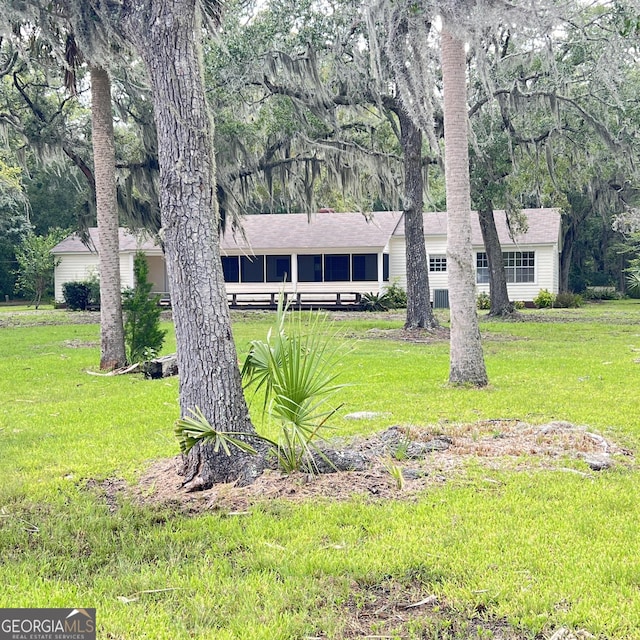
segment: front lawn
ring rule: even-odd
[[[0,586],[0,607],[96,607],[99,639],[262,638],[531,638],[567,629],[563,637],[640,638],[640,478],[633,455],[615,455],[613,468],[593,472],[575,451],[542,459],[534,450],[507,457],[468,455],[449,473],[433,458],[434,470],[420,491],[396,491],[392,500],[368,491],[343,500],[326,493],[310,499],[258,498],[240,510],[217,508],[214,489],[208,509],[189,514],[177,505],[135,498],[136,484],[154,462],[178,454],[172,425],[178,416],[177,379],[147,381],[136,375],[109,377],[89,375],[99,361],[99,327],[94,323],[74,324],[72,312],[3,310],[0,314]],[[448,346],[445,341],[400,340],[401,317],[390,314],[339,317],[335,324],[354,346],[341,361],[343,409],[333,422],[337,436],[365,436],[393,426],[420,428],[451,436],[478,422],[518,420],[534,426],[565,420],[634,453],[640,444],[640,301],[618,301],[572,310],[526,311],[522,322],[481,321],[490,386],[484,390],[448,388]],[[234,331],[242,358],[251,339],[263,338],[273,316],[265,312],[234,315]],[[355,421],[346,416],[361,411],[377,415]],[[254,402],[255,423],[261,425],[260,402]],[[165,351],[176,346],[171,335]]]

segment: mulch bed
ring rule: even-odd
[[[300,472],[289,475],[269,469],[250,486],[238,487],[233,484],[218,485],[205,491],[189,492],[182,488],[181,456],[153,462],[142,476],[137,486],[129,488],[136,500],[146,504],[170,504],[185,512],[196,513],[211,510],[242,512],[263,501],[278,499],[296,502],[321,499],[346,500],[356,495],[364,496],[371,500],[390,499],[401,500],[414,499],[428,487],[440,485],[464,474],[464,467],[471,459],[489,469],[550,469],[589,476],[619,464],[630,465],[634,459],[630,451],[582,427],[565,422],[555,422],[543,425],[533,425],[517,420],[506,419],[485,421],[463,425],[446,425],[446,431],[413,427],[393,427],[371,436],[330,443],[335,450],[358,454],[366,462],[362,469],[316,475]],[[402,472],[401,481],[397,470]]]

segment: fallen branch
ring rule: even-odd
[[[88,374],[96,376],[105,377],[118,375],[122,375],[132,373],[137,373],[141,371],[141,363],[135,363],[125,367],[117,368],[105,373],[88,370],[87,371]]]

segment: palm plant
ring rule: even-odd
[[[626,270],[627,274],[626,281],[628,289],[631,293],[636,294],[640,293],[640,258],[636,258],[631,260],[630,261],[629,266]]]
[[[344,386],[336,383],[337,373],[335,366],[343,351],[343,346],[330,331],[328,316],[321,314],[311,314],[305,323],[300,313],[294,318],[287,315],[288,309],[281,296],[279,300],[276,327],[268,332],[266,341],[256,340],[251,342],[250,350],[242,370],[245,387],[255,385],[254,393],[264,387],[264,402],[263,411],[280,423],[279,436],[274,448],[281,468],[288,472],[305,467],[314,471],[313,453],[323,456],[316,444],[317,439],[322,439],[329,419],[340,407],[330,407],[329,400]]]
[[[335,382],[338,376],[336,365],[344,351],[344,346],[330,330],[328,316],[316,313],[308,315],[306,322],[300,313],[295,318],[288,316],[289,308],[280,295],[275,326],[268,331],[266,340],[255,340],[250,343],[250,350],[241,370],[245,388],[253,386],[254,396],[262,389],[264,393],[263,412],[280,423],[277,441],[261,435],[251,435],[256,439],[266,442],[272,449],[282,470],[288,473],[302,469],[312,472],[318,472],[314,454],[331,463],[317,445],[317,441],[324,439],[328,420],[340,407],[331,405],[329,401],[344,386]],[[176,431],[182,452],[187,453],[197,442],[208,442],[230,455],[232,446],[250,453],[256,452],[242,432],[227,432],[215,429],[196,407],[191,416],[177,421]]]

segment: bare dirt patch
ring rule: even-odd
[[[392,329],[382,329],[374,328],[367,330],[365,334],[360,338],[371,339],[379,339],[414,343],[419,344],[432,344],[448,342],[450,338],[450,330],[446,327],[440,327],[433,329],[408,329],[404,328]],[[503,342],[508,341],[523,340],[524,338],[502,334],[490,333],[483,333],[482,338],[484,342]]]
[[[110,512],[113,513],[118,510],[118,499],[121,494],[127,490],[127,484],[124,480],[117,478],[108,478],[101,481],[93,479],[88,479],[85,484],[86,488],[97,492],[107,505]]]
[[[284,474],[276,470],[268,470],[250,486],[238,487],[233,484],[223,484],[204,491],[188,492],[183,488],[180,456],[154,462],[142,476],[137,486],[129,489],[140,503],[172,505],[186,513],[198,513],[214,509],[237,513],[265,500],[279,499],[297,502],[314,499],[345,500],[358,494],[372,500],[387,499],[415,499],[419,493],[430,486],[440,485],[463,474],[465,465],[471,460],[490,469],[552,469],[589,476],[617,464],[631,464],[632,453],[588,429],[563,422],[535,425],[515,420],[492,420],[464,425],[448,425],[438,430],[415,427],[393,427],[372,436],[356,438],[348,442],[332,442],[331,447],[338,451],[347,450],[364,461],[361,469],[316,475],[306,473]]]
[[[68,348],[74,349],[81,348],[92,348],[99,347],[100,343],[97,341],[83,341],[79,339],[70,339],[63,342],[64,346]]]
[[[448,341],[451,333],[447,327],[440,327],[435,329],[406,329],[402,328],[396,329],[381,329],[373,328],[368,330],[364,335],[365,338],[374,339],[381,339],[410,342],[415,343],[435,343]]]
[[[455,611],[436,596],[425,592],[424,584],[416,581],[406,586],[390,580],[373,586],[354,583],[350,590],[350,596],[344,607],[345,613],[343,618],[346,622],[342,637],[347,638],[388,638],[405,637],[410,626],[415,634],[411,637],[462,639],[489,638],[495,640],[514,640],[529,638],[503,620],[485,616],[482,605],[478,605],[476,610],[467,613]]]
[[[351,585],[349,598],[343,607],[344,611],[342,618],[345,622],[341,637],[346,639],[355,638],[446,638],[453,640],[532,640],[532,634],[511,625],[507,620],[490,615],[480,599],[463,611],[457,610],[437,596],[426,591],[423,581],[413,579],[406,584],[389,579],[379,584],[367,585],[355,582]],[[572,630],[562,627],[539,635],[535,638],[554,640],[591,640],[595,637],[585,630]]]

